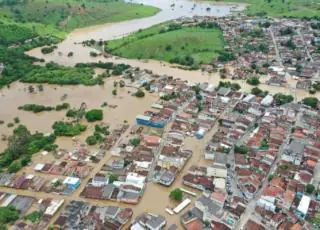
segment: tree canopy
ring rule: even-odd
[[[179,188],[177,188],[173,190],[170,192],[170,197],[175,200],[178,201],[182,201],[183,195],[183,191]]]
[[[87,115],[85,116],[88,122],[92,122],[99,121],[103,120],[103,111],[99,109],[93,109],[89,111],[85,114]]]

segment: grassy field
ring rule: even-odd
[[[224,42],[221,30],[218,28],[210,28],[190,27],[171,29],[169,24],[161,24],[132,34],[126,37],[116,40],[109,41],[107,44],[107,48],[112,54],[128,58],[149,59],[163,60],[169,62],[176,63],[189,66],[196,65],[203,63],[211,63],[219,54],[224,48]]]
[[[283,16],[290,17],[316,17],[316,16],[320,17],[320,0],[222,0],[218,2],[232,2],[247,3],[251,5],[247,10],[248,15],[263,15],[265,14],[269,16],[276,17],[285,17]],[[212,1],[218,1],[214,0]]]
[[[0,0],[2,3],[0,7],[0,20],[11,20],[18,23],[28,23],[32,27],[43,33],[43,31],[52,32],[53,27],[54,28],[66,31],[70,31],[76,28],[110,22],[114,22],[144,17],[151,16],[157,13],[159,9],[149,6],[145,6],[136,4],[126,3],[122,1],[112,0],[84,0],[80,1],[72,0],[42,0],[16,1],[22,3],[10,4],[4,2],[8,0]]]

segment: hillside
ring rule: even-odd
[[[48,30],[48,32],[52,32],[52,28],[66,31],[70,31],[76,28],[104,23],[121,21],[151,16],[157,13],[158,9],[154,7],[136,4],[126,3],[124,1],[108,0],[84,0],[80,1],[72,0],[67,1],[63,0],[0,0],[0,20],[3,21],[28,24],[36,30]],[[41,28],[41,25],[45,25],[45,28]]]

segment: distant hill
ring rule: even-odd
[[[250,15],[266,15],[274,17],[297,17],[316,18],[314,17],[320,18],[320,0],[222,0],[218,2],[231,2],[246,3],[250,5],[246,12]],[[210,0],[215,1],[217,0]]]

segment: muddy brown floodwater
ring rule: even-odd
[[[86,103],[88,108],[99,108],[104,101],[111,105],[118,105],[115,109],[107,107],[102,108],[104,111],[104,121],[112,126],[123,123],[125,119],[132,124],[137,114],[147,110],[157,97],[151,95],[141,99],[132,96],[127,92],[133,89],[118,88],[116,97],[112,95],[113,85],[113,81],[119,78],[109,78],[103,86],[93,86],[89,87],[83,86],[66,86],[44,85],[44,92],[28,93],[28,84],[16,83],[12,84],[10,88],[1,90],[0,93],[0,103],[1,107],[0,114],[0,120],[6,121],[4,125],[0,125],[0,134],[8,135],[12,133],[12,128],[8,128],[6,124],[13,121],[13,117],[19,117],[21,124],[25,125],[33,132],[37,131],[45,133],[52,132],[52,124],[56,121],[63,120],[67,120],[65,115],[66,111],[56,111],[44,112],[36,114],[26,111],[18,110],[18,106],[31,103],[52,106],[65,102],[70,103],[71,107],[79,108],[82,102]],[[59,138],[58,143],[62,147],[70,147],[71,138]],[[93,125],[89,125],[87,130],[84,134],[80,136],[80,140],[87,136],[93,128]],[[4,141],[0,141],[0,150],[3,150],[6,144]],[[68,97],[62,101],[61,98],[65,93]]]

